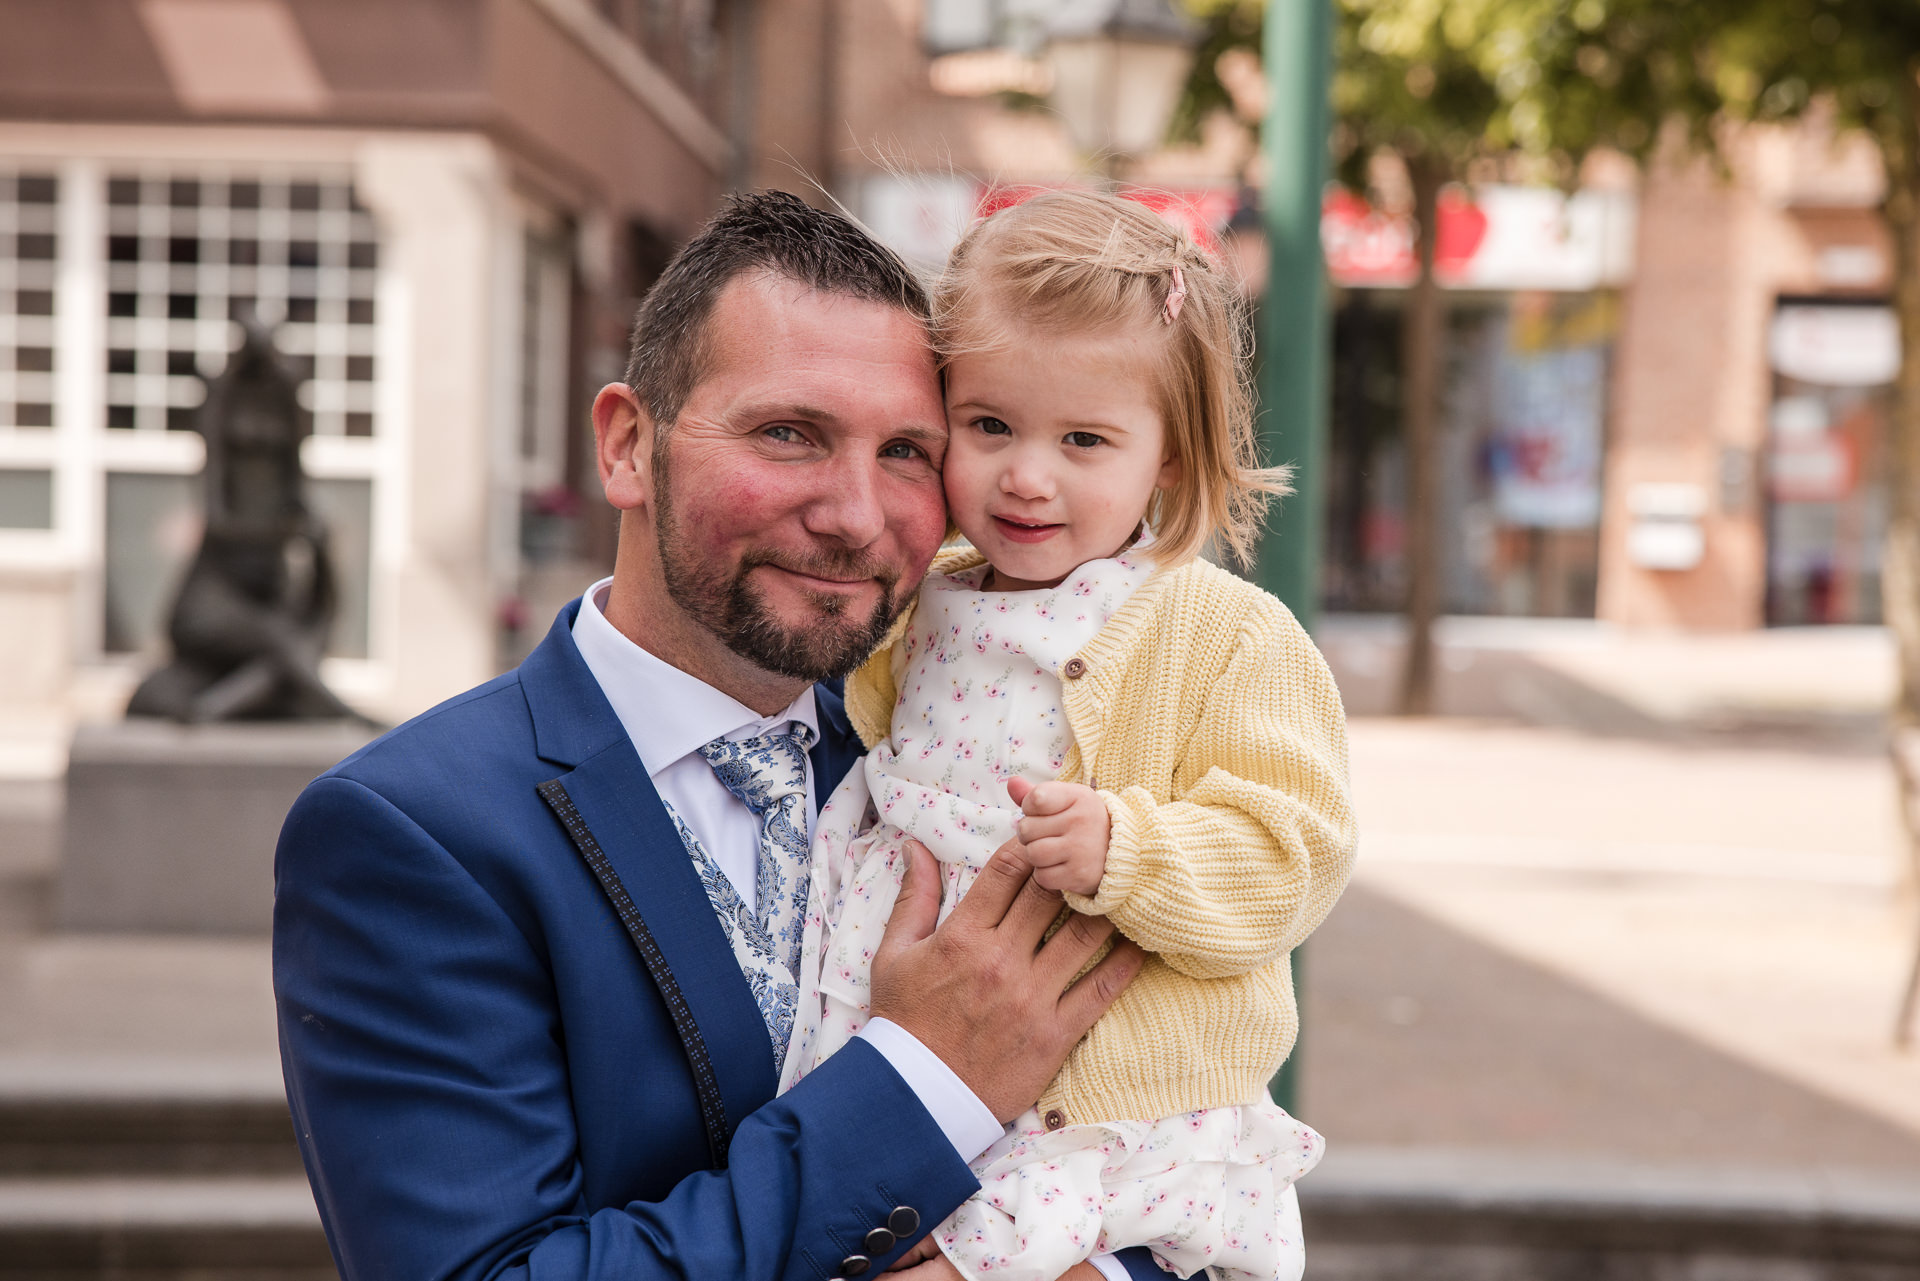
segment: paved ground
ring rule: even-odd
[[[1355,777],[1364,830],[1358,883],[1309,954],[1310,1016],[1326,1029],[1305,1060],[1309,1117],[1317,1100],[1357,1140],[1566,1147],[1647,1157],[1721,1154],[1726,1160],[1920,1166],[1920,1056],[1893,1050],[1890,1025],[1915,929],[1885,762],[1878,755],[1646,743],[1524,727],[1358,720],[1353,727]]]
[[[1872,633],[1795,638],[1778,666],[1791,699],[1770,692],[1765,641],[1743,638],[1723,663],[1694,641],[1613,653],[1583,633],[1550,655],[1536,645],[1529,661],[1565,673],[1584,663],[1586,685],[1636,709],[1640,722],[1607,716],[1599,734],[1565,727],[1566,700],[1547,726],[1457,719],[1423,722],[1361,717],[1353,722],[1354,773],[1364,835],[1357,883],[1306,954],[1303,1115],[1330,1135],[1336,1153],[1393,1150],[1661,1167],[1920,1172],[1920,1058],[1890,1049],[1890,1018],[1915,928],[1885,762],[1859,730],[1877,677],[1860,671],[1881,644]],[[56,849],[57,784],[0,780],[0,1090],[258,1094],[278,1088],[266,946],[259,940],[60,937],[38,929]],[[1672,732],[1624,733],[1621,725],[1663,724]],[[1852,719],[1847,734],[1828,733],[1833,716]]]

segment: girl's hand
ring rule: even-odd
[[[1102,879],[1110,840],[1111,819],[1105,803],[1094,789],[1079,784],[1051,781],[1036,785],[1015,777],[1006,781],[1010,796],[1023,812],[1017,832],[1034,871],[1033,880],[1044,888],[1093,898]]]

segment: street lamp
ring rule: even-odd
[[[1195,24],[1166,0],[1066,0],[1053,8],[1046,21],[1046,59],[1053,76],[1052,100],[1077,147],[1098,158],[1109,181],[1116,178],[1129,161],[1158,147],[1187,78],[1198,33]]]

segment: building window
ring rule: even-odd
[[[301,401],[317,436],[371,436],[375,429],[375,290],[379,249],[372,216],[357,203],[349,181],[297,175],[120,173],[107,180],[106,426],[143,431],[190,430],[206,386],[238,344],[237,322],[252,318],[274,328],[276,343],[302,376]]]
[[[22,469],[0,468],[0,529],[49,530],[53,529],[53,472],[47,469]]]
[[[46,429],[54,426],[55,292],[58,248],[58,179],[51,173],[0,166],[0,429]]]

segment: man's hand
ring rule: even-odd
[[[946,1256],[935,1249],[931,1258],[903,1270],[897,1267],[891,1271],[899,1281],[964,1281],[964,1277]],[[1104,1281],[1103,1274],[1088,1261],[1075,1264],[1058,1281]]]
[[[1004,1124],[1033,1105],[1079,1040],[1139,971],[1144,953],[1125,939],[1076,983],[1074,977],[1112,936],[1114,928],[1102,918],[1074,914],[1048,939],[1045,933],[1061,911],[1061,897],[1035,883],[1030,865],[1016,840],[1002,847],[981,870],[971,890],[936,931],[940,883],[933,855],[915,841],[907,844],[908,867],[898,899],[872,963],[871,1013],[900,1025],[942,1060]]]
[[[1006,780],[1009,794],[1023,814],[1016,831],[1034,870],[1034,880],[1049,890],[1094,897],[1102,879],[1110,843],[1111,815],[1097,791],[1081,784],[1051,781],[1036,785],[1018,777]]]

